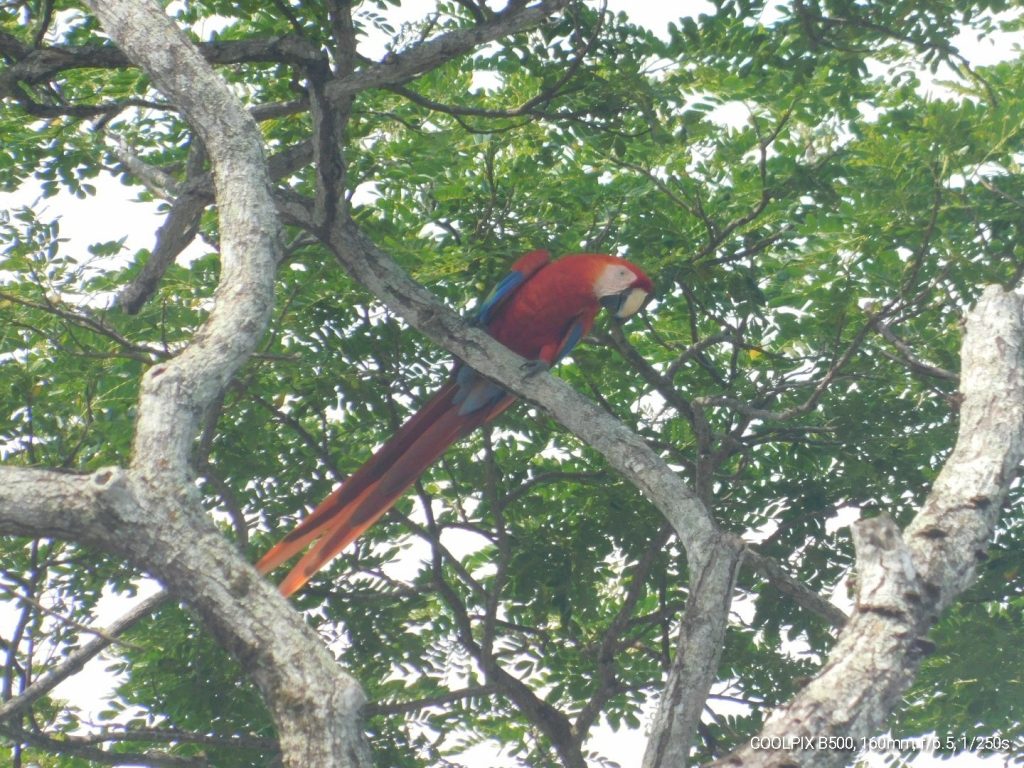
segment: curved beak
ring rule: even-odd
[[[638,312],[646,303],[649,297],[648,292],[638,287],[631,287],[621,292],[603,297],[600,301],[601,305],[610,311],[616,319],[624,319]]]

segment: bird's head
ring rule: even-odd
[[[653,289],[653,285],[650,279],[640,268],[628,261],[617,257],[607,256],[597,276],[594,286],[596,295],[600,303],[618,319],[624,319],[636,313],[645,305]]]

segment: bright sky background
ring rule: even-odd
[[[127,237],[125,254],[134,254],[138,249],[152,247],[155,232],[162,222],[155,205],[133,202],[131,193],[116,180],[108,177],[91,181],[97,188],[97,196],[82,201],[66,194],[48,200],[42,218],[59,216],[61,236],[69,241],[64,246],[71,252],[83,252],[90,243]],[[632,20],[659,34],[665,34],[669,23],[684,15],[695,15],[713,10],[711,4],[702,0],[683,0],[679,1],[608,0],[609,10],[626,12]],[[98,711],[111,684],[111,677],[104,669],[105,663],[101,658],[88,665],[84,671],[58,688],[56,695],[66,697],[89,710]],[[642,732],[618,731],[601,728],[587,745],[626,767],[638,765],[646,740]],[[1016,37],[1001,36],[997,39],[975,41],[964,35],[954,41],[975,64],[988,64],[1017,54]],[[421,18],[435,6],[432,0],[406,0],[399,9],[389,9],[388,17],[397,28],[404,22]],[[514,763],[496,756],[492,750],[482,746],[458,759],[476,768],[500,768]],[[130,604],[119,596],[101,602],[99,622],[104,625],[126,612]],[[0,209],[31,204],[39,192],[28,187],[14,195],[0,193]],[[1004,763],[1001,759],[983,760],[969,754],[956,758],[956,765],[966,768],[993,768]],[[373,58],[381,58],[386,51],[384,39],[365,39],[360,51]],[[915,764],[920,768],[951,765],[923,755]],[[0,607],[0,622],[6,630],[13,614]],[[881,754],[867,756],[871,766],[881,766],[886,763]],[[939,89],[934,80],[923,76],[927,88]],[[775,12],[770,9],[762,20],[768,24]],[[647,715],[651,715],[655,704],[652,700]],[[206,249],[195,246],[200,254]],[[493,8],[501,4],[491,0]]]

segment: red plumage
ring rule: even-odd
[[[288,596],[302,587],[311,576],[390,509],[412,483],[454,443],[507,409],[516,398],[466,366],[458,365],[449,381],[414,415],[356,472],[320,503],[314,511],[257,562],[256,568],[266,574],[313,543],[280,585],[281,594]],[[621,318],[637,310],[653,286],[641,269],[623,259],[601,254],[576,254],[550,263],[548,253],[536,250],[517,261],[510,275],[481,306],[481,321],[490,335],[521,356],[553,365],[590,329],[601,305],[610,301]]]

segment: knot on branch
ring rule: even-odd
[[[133,489],[131,472],[117,466],[100,468],[89,477],[91,488],[94,492],[96,513],[101,539],[105,538],[112,531],[119,531],[123,533],[128,530],[126,520],[133,517],[133,511],[138,509],[138,502]],[[126,539],[134,540],[135,536],[127,536]],[[120,544],[120,541],[110,543]]]
[[[343,684],[339,684],[336,689],[337,693],[338,705],[336,711],[350,713],[354,716],[359,716],[367,702],[367,697],[361,686],[348,674],[339,670],[339,674],[343,680]]]
[[[914,607],[922,600],[919,579],[909,551],[895,522],[888,515],[859,521],[853,525],[852,531],[857,564],[857,586],[856,603],[858,610],[870,612],[896,619],[903,618],[910,621],[914,613]]]
[[[126,487],[127,479],[127,473],[119,467],[104,467],[98,470],[91,475],[91,482],[97,490],[107,492],[116,489]]]
[[[316,65],[327,62],[327,52],[304,36],[299,34],[287,34],[278,38],[272,45],[272,50],[287,61],[298,64]]]

